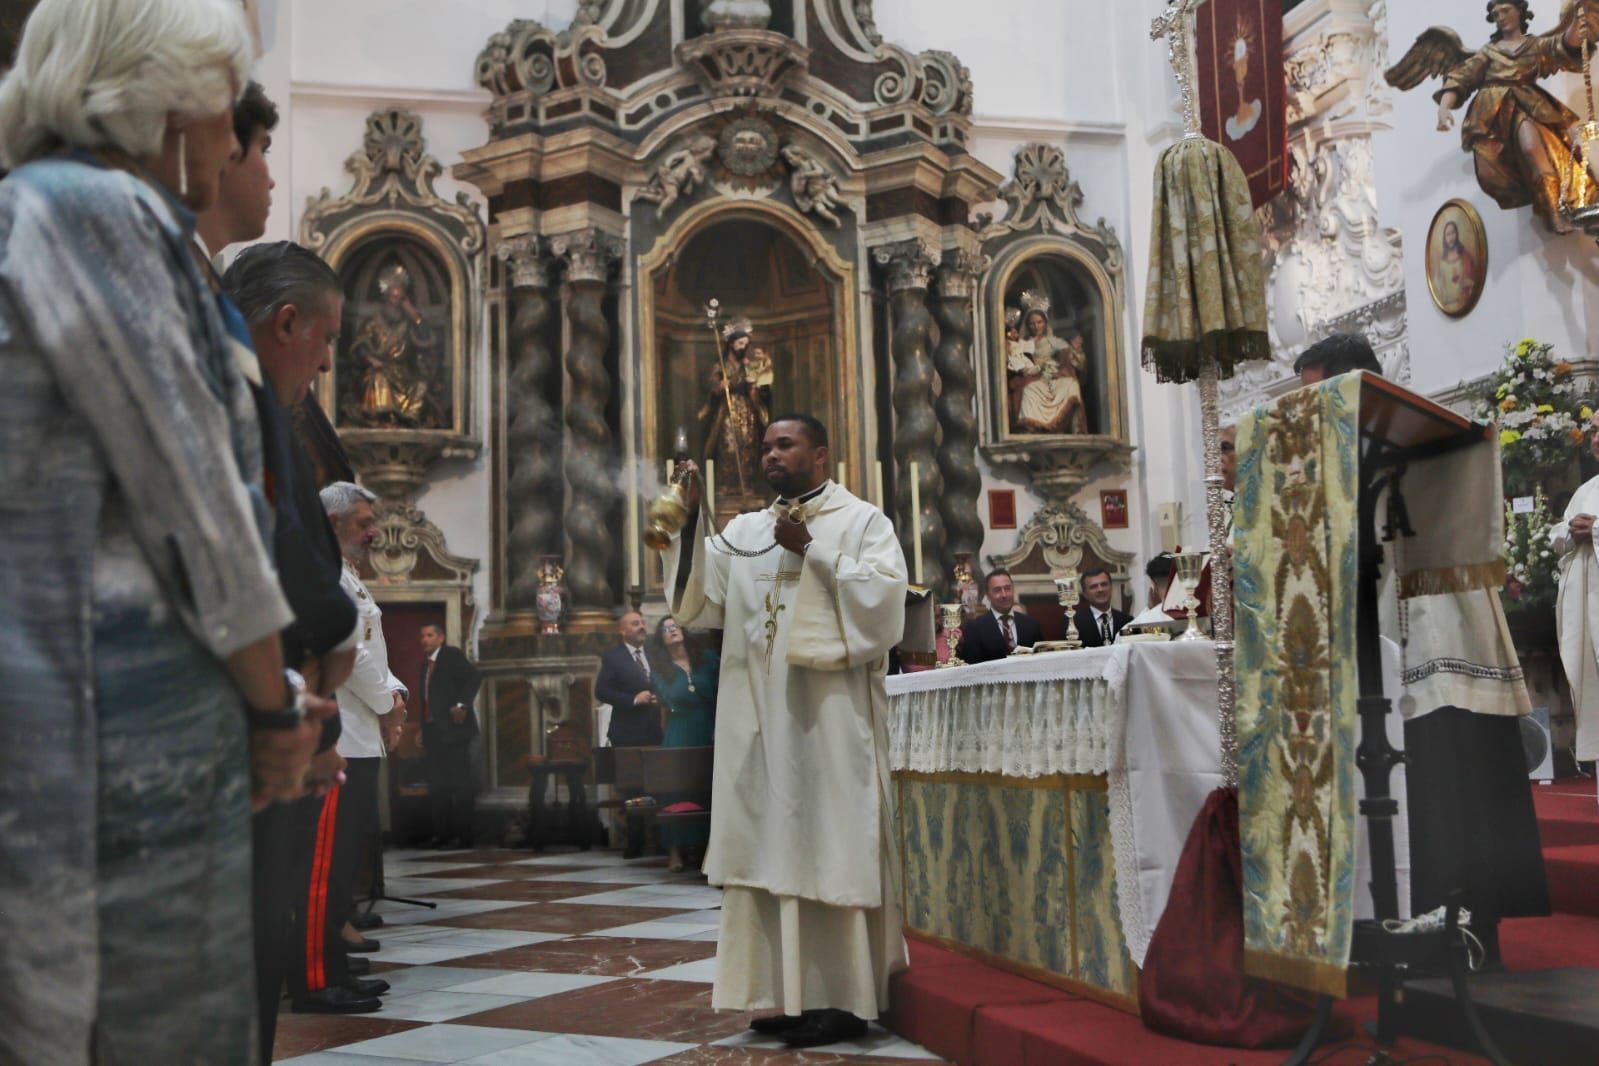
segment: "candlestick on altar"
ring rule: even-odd
[[[637,549],[639,541],[639,519],[638,508],[639,504],[638,465],[635,463],[629,467],[625,538],[627,557],[628,586],[640,585],[639,556]]]
[[[911,487],[911,520],[913,532],[913,584],[923,585],[923,554],[920,519],[919,463],[914,461],[909,464],[909,472]]]
[[[715,514],[715,461],[708,458],[705,463],[704,496],[706,503],[713,515]]]

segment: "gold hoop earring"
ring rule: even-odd
[[[188,193],[188,179],[186,161],[186,131],[181,131],[179,135],[177,150],[178,182],[178,194],[180,198],[186,197]]]

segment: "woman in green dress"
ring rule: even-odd
[[[715,712],[720,662],[717,653],[689,639],[670,615],[659,622],[649,652],[658,698],[667,712],[662,747],[704,747],[713,745]],[[663,824],[660,831],[662,844],[670,848],[670,870],[682,872],[687,857],[698,866],[709,838],[709,821],[697,821],[686,825]],[[656,797],[661,809],[691,797],[665,795]]]

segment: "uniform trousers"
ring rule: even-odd
[[[304,823],[310,823],[313,845],[301,861],[307,875],[295,882],[306,887],[296,904],[295,929],[296,961],[290,968],[290,990],[297,996],[342,984],[348,975],[347,956],[342,943],[341,929],[353,912],[352,887],[356,865],[367,853],[378,820],[377,789],[381,758],[349,758],[345,766],[346,781],[304,812]]]

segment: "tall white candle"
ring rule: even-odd
[[[715,515],[715,471],[714,460],[707,459],[705,465],[705,477],[704,498],[712,514]]]
[[[841,486],[845,486],[847,479],[847,464],[841,461],[837,465],[835,481]]]
[[[911,514],[910,518],[913,528],[913,583],[919,585],[923,584],[923,554],[920,520],[919,463],[912,461],[909,466],[909,473],[911,485]]]
[[[640,584],[639,553],[640,538],[639,523],[639,505],[638,466],[636,462],[628,468],[628,491],[626,499],[626,533],[625,540],[627,556],[628,583],[631,587]]]
[[[873,465],[871,487],[870,486],[871,500],[878,508],[887,511],[884,497],[882,461],[875,461]]]

